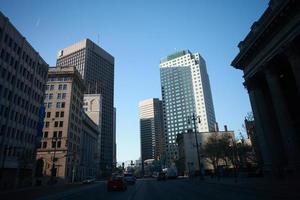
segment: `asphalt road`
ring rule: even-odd
[[[158,200],[162,199],[167,200],[191,200],[195,199],[200,200],[200,199],[207,200],[231,200],[235,199],[250,200],[267,200],[295,199],[295,197],[288,197],[284,194],[278,191],[266,190],[257,190],[248,188],[244,188],[227,185],[197,182],[186,179],[182,179],[162,181],[157,181],[153,179],[146,179],[137,181],[135,185],[130,185],[126,191],[120,191],[108,192],[106,189],[106,182],[99,182],[83,189],[78,189],[41,198],[38,200],[53,200],[57,199],[64,200],[111,200],[109,199],[116,200]]]

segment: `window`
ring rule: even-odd
[[[65,99],[66,97],[66,93],[62,93],[62,99]]]
[[[63,86],[64,85],[59,84],[58,89],[58,90],[62,90]]]
[[[48,131],[44,132],[44,138],[48,138],[48,132],[46,132]]]
[[[58,137],[61,138],[62,136],[62,131],[59,131],[58,133]]]
[[[54,131],[53,134],[53,138],[56,138],[57,136],[57,131]]]
[[[54,127],[58,127],[58,121],[55,121],[54,126]]]
[[[61,93],[58,93],[57,95],[57,99],[61,99],[62,95],[61,97]]]
[[[47,118],[50,118],[51,116],[51,112],[47,112]]]
[[[61,102],[57,102],[56,104],[56,108],[61,108]]]
[[[45,125],[46,128],[48,128],[50,123],[48,122],[46,122]]]
[[[52,148],[55,148],[56,146],[56,142],[52,141]]]
[[[54,90],[54,85],[50,85],[50,90]]]
[[[66,90],[67,88],[67,84],[64,84],[63,86],[63,90]]]
[[[56,112],[55,115],[55,117],[59,117],[59,112]]]
[[[60,117],[64,117],[64,113],[63,111],[60,113]]]
[[[47,148],[47,142],[43,142],[42,148]]]
[[[63,127],[63,121],[60,121],[59,123],[59,127]]]
[[[49,96],[49,100],[53,98],[53,93],[50,93]]]
[[[57,148],[60,148],[61,146],[61,141],[58,141],[57,144]]]
[[[52,108],[52,103],[50,103],[52,102],[48,103],[47,107],[50,108]]]
[[[62,102],[61,104],[61,108],[65,108],[65,102]]]

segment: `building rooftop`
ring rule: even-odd
[[[191,54],[192,53],[188,50],[181,50],[176,52],[175,52],[160,60],[160,63],[166,62],[174,59],[185,55],[187,54]]]

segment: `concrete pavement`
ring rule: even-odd
[[[126,191],[122,191],[108,192],[106,189],[106,183],[104,182],[97,183],[85,188],[81,188],[40,198],[37,200],[53,200],[57,199],[64,200],[80,200],[78,199],[91,200],[96,199],[98,200],[103,199],[107,200],[112,199],[141,200],[157,200],[162,199],[169,200],[191,200],[195,199],[214,200],[238,199],[249,200],[265,200],[300,199],[299,193],[290,193],[287,191],[282,191],[274,190],[274,191],[244,187],[240,187],[230,184],[223,184],[211,183],[200,181],[201,182],[187,179],[182,179],[162,181],[157,181],[154,179],[144,179],[142,180],[138,180],[135,185],[130,185]]]

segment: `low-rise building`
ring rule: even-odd
[[[217,133],[221,135],[224,134],[228,134],[232,135],[232,138],[234,138],[234,132],[232,131],[228,131],[226,127],[225,125],[225,130],[223,131],[219,131],[218,128],[213,132],[197,132],[196,135],[198,142],[198,146],[196,143],[195,133],[191,131],[185,132],[182,133],[177,135],[177,141],[179,153],[179,157],[177,166],[179,172],[187,174],[192,174],[196,171],[200,170],[198,162],[198,158],[197,145],[199,149],[199,152],[200,164],[203,170],[212,170],[213,168],[212,164],[210,163],[206,157],[203,152],[203,148],[207,142],[209,137],[213,133]]]
[[[101,137],[102,115],[102,98],[101,94],[84,94],[84,100],[83,109],[85,113],[96,125],[98,129],[99,133],[97,139],[97,156],[94,158],[97,162],[98,167],[96,168],[100,168],[97,171],[97,177],[100,177],[101,175],[101,169],[100,171],[101,162],[100,157],[101,159]]]
[[[85,112],[83,112],[82,115],[82,130],[81,151],[81,160],[80,158],[81,164],[81,179],[83,180],[87,179],[91,177],[96,177],[99,173],[100,169],[99,162],[99,155],[98,146],[99,146],[98,142],[98,138],[100,134],[100,130],[97,125],[93,122]]]

